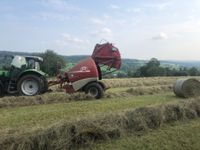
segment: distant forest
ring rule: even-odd
[[[200,61],[160,61],[156,58],[152,58],[152,59],[148,61],[149,60],[128,59],[122,59],[122,62],[121,69],[111,74],[106,76],[107,77],[111,78],[112,77],[142,77],[163,76],[199,76],[200,74]],[[44,53],[30,53],[16,52],[4,51],[0,51],[0,66],[9,62],[5,62],[3,58],[8,55],[29,55],[40,56],[44,58],[44,62],[42,66],[42,69],[51,76],[55,76],[57,72],[56,70],[59,64],[63,71],[68,69],[70,68],[79,61],[89,56],[88,55],[72,56],[64,56],[56,54],[54,51],[48,50]],[[105,68],[103,68],[101,72],[105,72]]]

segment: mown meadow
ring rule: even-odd
[[[106,79],[102,81],[110,88],[106,91],[103,99],[97,100],[91,98],[83,93],[78,93],[70,95],[65,93],[56,86],[52,87],[52,92],[32,97],[16,96],[7,96],[0,99],[0,149],[73,149],[163,149],[195,149],[199,146],[197,142],[200,138],[199,129],[200,122],[198,118],[200,115],[200,102],[199,98],[193,98],[187,99],[176,97],[173,92],[173,85],[178,77],[157,77],[153,78],[137,78],[115,79]],[[190,143],[190,146],[186,147],[183,145]],[[194,127],[194,134],[192,129]],[[177,138],[180,140],[175,140]]]

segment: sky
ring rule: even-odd
[[[200,0],[113,0],[41,0],[0,0],[0,50],[28,52],[43,52],[48,49],[54,50],[57,53],[63,55],[91,55],[96,43],[107,41],[113,43],[120,51],[123,58],[145,59],[156,58],[164,60],[200,60]]]

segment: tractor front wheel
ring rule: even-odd
[[[93,82],[89,84],[85,87],[85,93],[94,98],[98,99],[102,98],[102,97],[104,93],[104,91],[102,87],[99,83],[95,82]]]
[[[19,81],[17,87],[19,94],[22,95],[31,96],[36,95],[41,93],[42,86],[40,80],[41,79],[37,76],[33,75],[26,75],[22,77]]]

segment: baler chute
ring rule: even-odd
[[[85,93],[90,95],[95,98],[98,99],[102,97],[104,92],[106,89],[106,87],[104,83],[99,81],[103,78],[102,77],[101,66],[107,66],[109,71],[112,68],[116,70],[120,69],[121,63],[121,57],[119,51],[119,50],[110,43],[107,43],[103,44],[96,44],[92,56],[89,57],[81,61],[68,71],[63,74],[58,75],[57,81],[51,81],[49,82],[49,86],[57,84],[60,84],[61,88],[65,89],[67,93],[81,92],[85,92]]]

